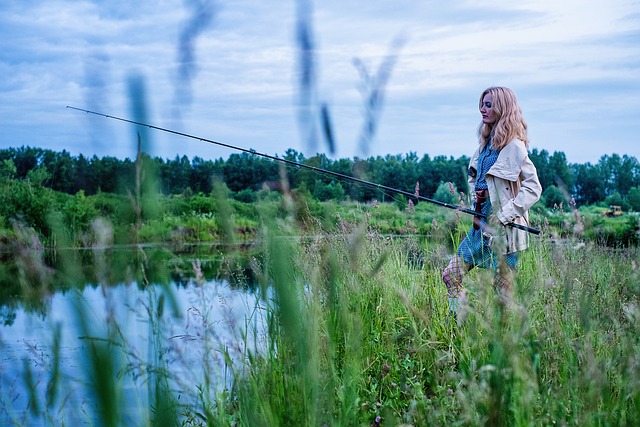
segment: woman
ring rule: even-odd
[[[516,266],[517,252],[526,249],[528,245],[528,232],[504,225],[511,223],[516,223],[528,226],[528,210],[540,197],[542,190],[535,167],[528,156],[527,126],[513,90],[503,87],[490,87],[481,94],[479,107],[482,119],[478,128],[479,146],[470,161],[468,172],[469,189],[475,196],[475,210],[484,214],[489,221],[481,217],[475,217],[473,226],[458,248],[457,252],[443,272],[442,278],[447,287],[450,309],[454,314],[459,308],[463,275],[474,267],[495,268],[506,263],[512,270]],[[494,284],[500,292],[503,300],[507,299],[510,291],[510,282],[508,278],[508,268],[500,268],[496,273]]]

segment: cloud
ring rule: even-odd
[[[489,84],[513,86],[523,106],[536,144],[551,151],[565,151],[570,161],[585,161],[620,148],[638,157],[637,145],[640,78],[640,5],[632,0],[601,2],[534,0],[484,0],[449,2],[397,0],[364,2],[329,0],[314,2],[313,23],[318,75],[318,99],[329,103],[339,156],[354,156],[364,115],[359,87],[361,82],[352,60],[356,57],[372,71],[380,65],[397,35],[406,37],[386,89],[378,130],[371,153],[467,154],[474,146],[478,95]],[[132,147],[131,129],[72,115],[63,108],[68,104],[93,105],[115,115],[128,113],[126,78],[134,71],[146,77],[150,117],[158,125],[178,125],[183,130],[274,153],[300,147],[295,108],[296,90],[295,2],[265,2],[253,0],[217,1],[215,19],[208,28],[190,39],[198,72],[190,75],[191,107],[183,112],[181,124],[173,121],[171,111],[175,101],[175,78],[181,63],[176,53],[180,34],[193,13],[182,0],[159,0],[155,2],[43,0],[4,0],[0,8],[0,49],[1,147],[18,144],[65,148],[88,154],[93,149],[101,155],[121,155]],[[229,153],[209,147],[200,149],[158,135],[164,155]],[[101,144],[92,139],[96,134],[104,135]]]

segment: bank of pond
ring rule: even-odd
[[[318,201],[305,192],[296,190],[284,195],[280,192],[266,191],[255,193],[255,201],[247,202],[231,198],[225,186],[219,186],[211,195],[197,194],[173,196],[158,195],[133,197],[106,193],[86,196],[80,192],[74,196],[16,181],[9,184],[16,186],[15,191],[3,190],[0,202],[0,253],[16,252],[12,244],[38,239],[33,245],[52,248],[77,247],[93,247],[97,245],[160,243],[178,244],[220,242],[227,244],[250,241],[258,237],[266,219],[292,217],[303,233],[339,233],[344,223],[363,223],[374,233],[390,235],[419,235],[438,240],[467,232],[472,218],[467,214],[426,202],[414,203],[401,195],[389,196],[382,193],[380,200],[392,200],[386,202],[374,200],[367,203]],[[549,209],[538,203],[531,210],[530,226],[541,231],[539,238],[550,239],[577,239],[596,244],[614,247],[637,245],[640,216],[635,212],[622,212],[616,216],[607,215],[610,209],[603,206],[576,207],[569,204]],[[456,204],[469,209],[462,198]]]

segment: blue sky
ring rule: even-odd
[[[299,50],[296,41],[296,22],[303,15],[310,28],[316,77],[311,106],[312,117],[319,117],[317,105],[328,105],[336,149],[333,158],[409,153],[453,156],[470,155],[476,145],[475,131],[479,121],[478,96],[486,86],[503,85],[515,89],[529,125],[532,149],[564,152],[571,163],[597,162],[602,155],[615,153],[640,158],[640,8],[639,0],[594,1],[566,0],[380,1],[329,0],[317,1],[202,0],[110,1],[54,0],[1,0],[0,11],[0,147],[34,146],[80,154],[131,158],[135,155],[136,127],[66,109],[68,105],[133,119],[131,81],[143,81],[145,96],[136,91],[135,102],[144,102],[149,123],[269,154],[282,155],[288,147],[309,155],[330,150],[322,138],[309,138],[311,126],[300,126]],[[395,55],[373,138],[364,146],[359,143],[365,120],[365,79],[353,62],[358,60],[369,75],[375,75],[391,54]],[[235,151],[157,132],[148,132],[148,151],[165,159],[181,155],[223,159]]]

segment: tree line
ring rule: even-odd
[[[533,149],[529,155],[537,168],[543,190],[544,203],[550,207],[568,202],[572,197],[577,204],[584,205],[602,203],[622,205],[624,209],[640,210],[640,165],[635,157],[615,154],[602,156],[597,163],[574,164],[568,163],[564,153]],[[108,193],[125,194],[132,191],[135,182],[136,160],[104,157],[73,156],[65,150],[60,152],[32,147],[0,149],[0,176],[5,178],[28,179],[60,192],[75,194],[81,191],[85,194]],[[307,158],[296,150],[290,149],[284,153],[283,159],[351,176],[413,193],[418,182],[420,195],[428,197],[458,197],[459,192],[467,192],[466,178],[469,157],[425,156],[420,158],[414,153],[349,159],[345,158],[333,160],[322,154]],[[266,187],[272,189],[280,186],[283,164],[249,153],[231,154],[227,159],[206,160],[198,157],[177,156],[173,159],[145,156],[146,167],[157,177],[160,190],[165,195],[211,193],[215,178],[225,183],[237,200],[254,201],[256,192]],[[384,201],[392,196],[372,187],[303,168],[286,166],[286,174],[290,187],[307,191],[318,200],[341,200],[347,198],[364,202],[374,200]]]

